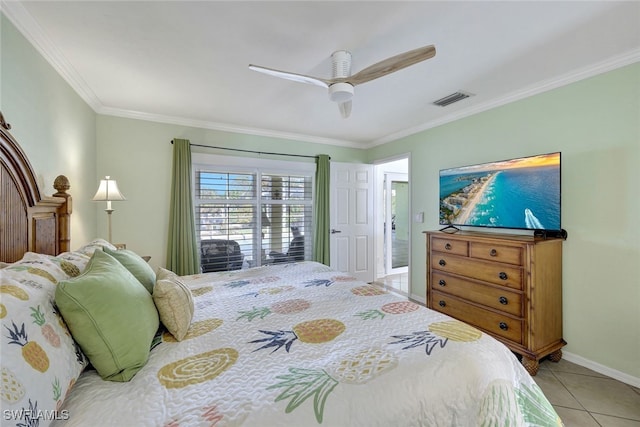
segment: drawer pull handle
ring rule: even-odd
[[[440,279],[438,283],[439,285],[444,287],[445,285],[446,287],[446,281],[444,279]]]
[[[446,265],[446,261],[444,259],[440,259],[439,261],[439,265],[441,266],[445,266]]]
[[[450,243],[446,243],[445,245],[445,249],[447,250],[451,250],[452,247]]]
[[[499,278],[503,280],[507,280],[508,277],[506,273],[504,272],[500,272],[499,274]]]
[[[499,324],[499,328],[504,331],[508,330],[508,325],[504,322],[500,322]]]
[[[490,256],[494,257],[497,256],[497,250],[495,249],[491,249],[490,254]]]
[[[439,306],[441,307],[445,307],[446,306],[446,302],[444,300],[440,300],[439,302]]]
[[[499,300],[500,304],[505,305],[509,304],[508,303],[508,299],[506,297],[502,296],[498,298],[500,299]]]

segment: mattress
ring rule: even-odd
[[[493,425],[498,426],[563,425],[557,414],[513,353],[495,339],[470,326],[394,294],[314,262],[303,262],[240,270],[182,277],[194,296],[195,313],[187,336],[179,343],[167,331],[157,333],[147,364],[127,383],[103,381],[92,369],[83,372],[61,408],[69,415],[67,420],[57,420],[53,425],[80,426],[285,426],[456,426]]]

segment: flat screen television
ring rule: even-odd
[[[441,225],[485,227],[536,230],[561,230],[561,153],[558,152],[440,170],[439,177],[440,204],[439,221]]]

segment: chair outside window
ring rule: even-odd
[[[289,262],[304,261],[305,255],[305,242],[304,237],[299,231],[298,227],[291,227],[291,230],[294,236],[289,245],[287,253],[282,253],[275,251],[271,251],[268,255],[273,259],[273,263],[282,263]]]
[[[201,240],[201,267],[203,273],[211,272],[237,270],[242,268],[244,256],[241,252],[239,243],[233,240],[211,239],[206,240]]]

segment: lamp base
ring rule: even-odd
[[[111,214],[112,214],[114,210],[112,209],[105,209],[106,214],[107,212],[108,218],[108,242],[111,243],[112,243],[112,231]]]

